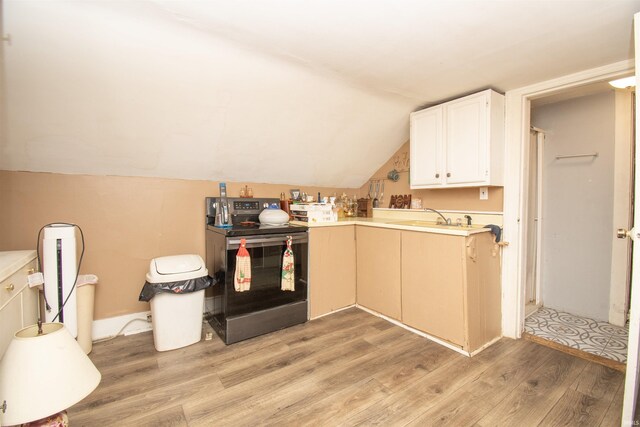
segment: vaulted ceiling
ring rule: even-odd
[[[490,87],[503,92],[526,85],[633,57],[632,17],[640,8],[640,0],[484,0],[330,0],[70,1],[3,0],[3,31],[11,40],[3,44],[3,114],[0,169],[112,175],[145,176],[347,187],[360,187],[408,138],[408,113],[421,107]]]

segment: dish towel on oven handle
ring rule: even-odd
[[[281,291],[295,291],[294,268],[294,256],[293,252],[291,248],[292,242],[292,236],[287,236],[287,246],[284,252],[282,265],[281,282]]]
[[[251,278],[251,261],[250,256],[246,248],[246,239],[241,239],[240,245],[236,257],[236,265],[234,277],[234,287],[237,292],[242,292],[250,290]]]

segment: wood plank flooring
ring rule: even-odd
[[[91,395],[68,410],[72,426],[254,426],[258,425],[301,426],[366,425],[403,426],[447,425],[464,426],[553,426],[557,425],[620,426],[624,376],[621,372],[524,340],[503,339],[472,358],[468,358],[358,309],[353,308],[261,337],[226,346],[217,337],[185,348],[160,353],[155,351],[151,332],[95,344],[90,356],[102,374],[101,384]]]

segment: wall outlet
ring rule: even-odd
[[[480,196],[480,200],[488,200],[488,187],[480,187],[479,192]]]

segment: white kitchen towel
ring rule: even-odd
[[[285,250],[283,257],[281,280],[281,290],[286,291],[295,291],[294,269],[294,256],[293,252],[291,248],[292,240],[292,236],[287,236],[287,247]]]
[[[251,280],[251,262],[250,255],[246,248],[246,239],[241,239],[240,245],[236,257],[236,265],[234,277],[234,287],[237,292],[242,292],[250,290]]]

